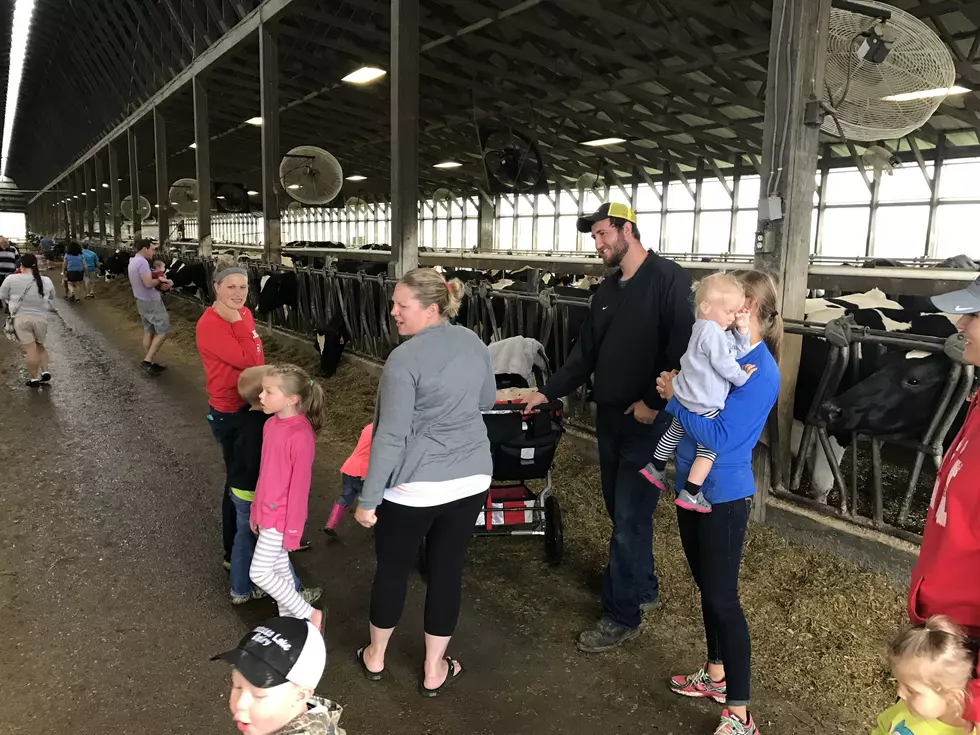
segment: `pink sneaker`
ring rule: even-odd
[[[655,486],[662,492],[668,492],[666,477],[666,472],[663,470],[658,470],[651,462],[641,469],[640,473],[642,477]]]
[[[723,709],[720,722],[713,735],[758,735],[758,729],[750,713],[746,724],[739,719],[730,713],[728,709]]]
[[[669,681],[669,686],[673,692],[682,696],[697,698],[708,698],[722,704],[726,702],[727,686],[725,681],[714,682],[707,673],[706,665],[695,673],[687,676],[674,676]]]

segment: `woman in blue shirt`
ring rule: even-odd
[[[83,281],[86,268],[80,244],[76,242],[71,242],[68,246],[64,261],[64,274],[67,285],[68,297],[68,301],[78,301],[81,299],[75,293],[83,288]]]
[[[669,402],[665,410],[677,418],[687,433],[675,452],[676,487],[683,487],[700,444],[717,453],[717,458],[701,489],[713,508],[709,515],[678,508],[679,534],[693,577],[700,590],[707,643],[707,663],[694,674],[673,677],[669,683],[674,692],[688,697],[704,697],[727,703],[715,735],[758,735],[756,725],[748,711],[750,676],[750,636],[738,596],[738,578],[743,544],[755,483],[752,471],[752,453],[779,393],[780,379],[777,363],[784,326],[778,314],[776,284],[771,276],[758,270],[735,272],[744,287],[749,318],[750,349],[737,362],[756,366],[756,372],[744,385],[731,389],[722,412],[713,420],[690,412],[673,398],[672,374],[664,373],[657,383],[661,393]]]

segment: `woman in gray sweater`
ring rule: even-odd
[[[433,269],[416,269],[406,274],[394,289],[392,314],[400,335],[412,338],[395,349],[386,361],[379,387],[368,472],[354,518],[365,527],[375,526],[377,568],[372,589],[370,613],[370,644],[356,652],[366,677],[374,681],[383,678],[386,647],[403,611],[407,583],[421,540],[426,539],[428,576],[424,621],[426,654],[420,692],[425,696],[436,696],[463,673],[459,663],[445,654],[459,616],[461,577],[465,551],[479,513],[485,503],[492,473],[490,447],[481,411],[493,408],[496,392],[489,351],[473,331],[447,322],[459,309],[464,288],[459,280],[447,281]]]

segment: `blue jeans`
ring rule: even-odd
[[[240,498],[232,493],[229,496],[236,514],[236,531],[231,556],[231,569],[230,574],[231,596],[245,596],[249,595],[253,587],[249,577],[249,571],[256,544],[257,538],[252,532],[250,526],[250,516],[251,502]],[[297,591],[302,590],[303,586],[290,562],[290,567]]]
[[[673,418],[662,410],[652,424],[642,424],[619,409],[599,406],[597,411],[596,428],[602,490],[606,508],[613,525],[609,546],[609,562],[604,572],[602,588],[602,618],[629,628],[638,628],[641,621],[640,604],[655,602],[660,596],[653,555],[653,519],[660,493],[638,473],[653,457],[659,440]]]
[[[231,460],[234,446],[245,410],[233,413],[221,412],[209,406],[208,419],[212,434],[221,447],[222,455],[226,470],[226,475],[222,500],[222,532],[224,555],[226,561],[231,561],[232,550],[236,535],[236,511],[231,499],[230,487],[228,483],[227,471]]]
[[[351,507],[362,490],[364,482],[363,478],[356,477],[348,475],[342,473],[342,493],[340,497],[336,502],[346,508]]]

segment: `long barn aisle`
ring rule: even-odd
[[[225,709],[228,671],[208,657],[235,643],[249,626],[275,613],[267,601],[232,608],[221,563],[217,510],[222,468],[204,418],[207,404],[196,354],[178,345],[166,346],[163,355],[171,370],[156,379],[137,368],[139,335],[114,307],[96,301],[73,307],[60,300],[48,334],[54,384],[37,392],[25,388],[20,348],[9,342],[0,343],[0,451],[5,459],[0,489],[0,629],[1,733],[66,732],[82,735],[109,733],[218,733],[234,731]],[[362,679],[352,652],[365,641],[368,594],[374,565],[371,537],[347,519],[342,543],[328,545],[318,531],[337,490],[337,468],[347,453],[325,438],[319,441],[308,532],[314,549],[293,557],[305,582],[326,588],[330,661],[318,691],[345,706],[344,725],[350,733],[555,733],[581,730],[694,734],[712,728],[718,713],[714,705],[677,699],[665,692],[665,663],[629,650],[596,658],[584,657],[556,630],[556,621],[594,614],[594,597],[565,572],[549,581],[559,602],[546,602],[546,615],[530,619],[494,593],[493,585],[512,582],[500,569],[472,569],[467,578],[461,627],[453,648],[470,674],[439,700],[423,700],[416,691],[421,658],[422,583],[414,581],[402,627],[392,643],[387,681],[374,685]],[[531,570],[512,581],[516,591],[535,597],[534,585],[545,583]],[[795,732],[792,717],[779,732]]]

